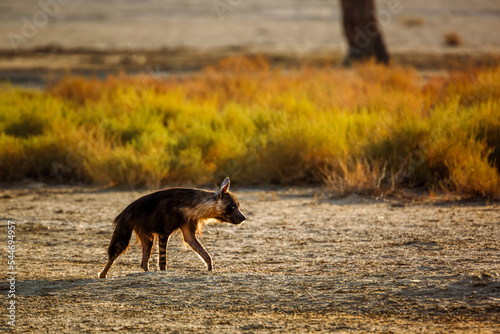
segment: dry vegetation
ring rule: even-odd
[[[401,24],[407,27],[420,27],[424,25],[425,24],[425,20],[421,17],[416,16],[412,17],[403,17],[399,20]]]
[[[500,121],[500,67],[475,70],[424,80],[415,70],[366,64],[350,70],[323,68],[278,69],[270,67],[264,59],[231,58],[192,76],[170,78],[162,80],[147,75],[132,77],[123,75],[111,76],[104,80],[69,77],[41,92],[3,84],[0,90],[0,181],[19,181],[27,178],[49,182],[75,182],[133,187],[184,183],[207,184],[228,175],[236,182],[267,184],[327,184],[341,192],[386,193],[400,188],[441,189],[471,196],[494,197],[499,195]]]
[[[444,39],[445,43],[447,46],[456,47],[461,45],[462,44],[462,40],[459,34],[454,32],[452,32],[444,35]]]

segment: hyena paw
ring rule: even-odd
[[[98,274],[98,278],[105,279],[106,278],[106,274],[102,273],[104,272],[99,272]]]

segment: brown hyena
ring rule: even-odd
[[[142,259],[141,268],[145,271],[149,271],[148,264],[155,235],[158,235],[159,245],[159,270],[166,270],[166,250],[169,237],[175,230],[180,229],[185,241],[206,263],[208,270],[212,271],[212,261],[210,256],[197,239],[195,233],[202,225],[203,220],[214,219],[235,224],[241,224],[246,218],[239,210],[239,202],[229,190],[230,180],[226,178],[217,192],[187,188],[171,188],[156,192],[142,197],[133,202],[122,211],[114,220],[115,229],[108,248],[108,261],[105,267],[99,274],[99,278],[106,278],[107,273],[116,258],[128,247],[133,230],[135,231],[142,245]]]

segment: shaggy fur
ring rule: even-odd
[[[213,192],[199,189],[183,188],[170,188],[147,195],[138,199],[125,208],[114,220],[115,229],[108,248],[108,261],[105,267],[99,274],[99,278],[105,278],[109,269],[118,256],[128,247],[133,230],[142,244],[142,259],[141,268],[145,271],[149,270],[148,264],[155,236],[158,235],[159,247],[159,270],[166,270],[166,250],[169,237],[175,230],[180,229],[186,242],[206,262],[208,270],[212,270],[212,261],[210,256],[196,238],[196,232],[201,229],[204,220],[211,219],[237,224],[241,223],[247,218],[239,211],[239,203],[229,190],[230,182],[226,177],[218,192]]]

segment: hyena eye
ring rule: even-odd
[[[236,206],[234,204],[231,208],[231,212],[232,211],[236,210]]]

